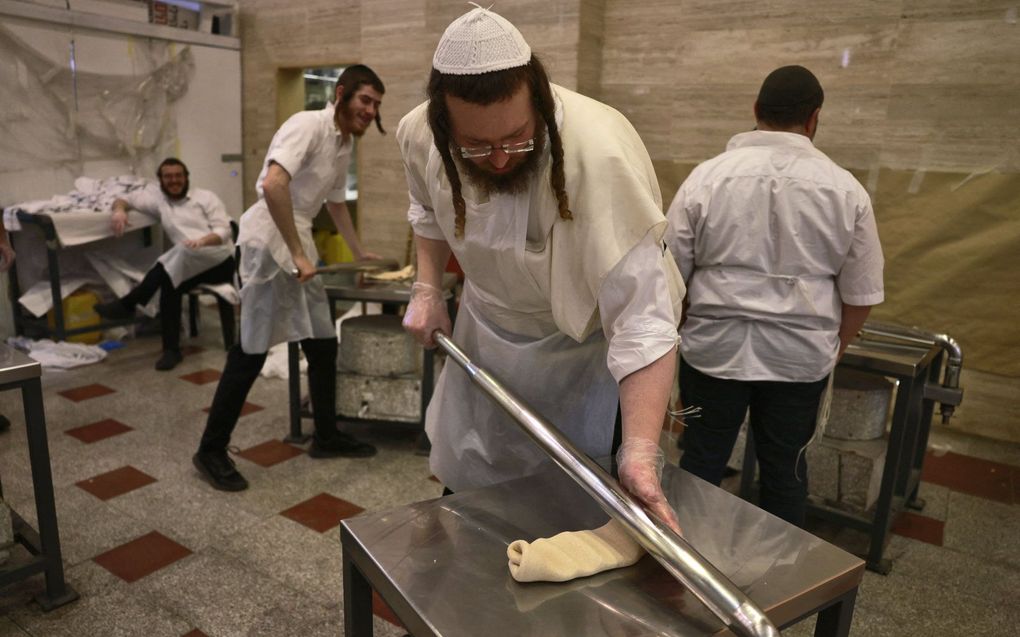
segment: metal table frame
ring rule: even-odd
[[[336,315],[336,303],[343,301],[367,303],[376,302],[393,308],[408,304],[410,297],[410,285],[376,284],[362,286],[354,285],[327,285],[326,290],[334,319]],[[308,441],[310,434],[302,433],[301,416],[301,381],[299,365],[299,344],[295,342],[288,342],[288,377],[289,431],[283,440],[289,443],[302,444]],[[434,349],[425,349],[424,354],[420,414],[420,425],[424,428],[425,413],[432,396],[435,382],[434,375]],[[443,288],[451,321],[455,320],[456,306],[453,289],[456,284],[456,275],[444,274]],[[427,441],[423,434],[418,446],[427,449]]]
[[[376,591],[398,618],[408,633],[417,637],[437,637],[442,632],[401,590],[401,584],[385,570],[380,557],[374,554],[371,546],[366,545],[368,533],[363,530],[373,523],[358,518],[381,516],[399,520],[404,509],[356,517],[341,522],[341,542],[343,553],[344,628],[346,637],[370,637],[373,633],[372,591]],[[766,609],[769,615],[775,615],[779,628],[784,629],[817,614],[815,637],[846,637],[850,631],[857,592],[863,573],[863,564],[858,562],[856,567],[829,573],[811,588],[799,590],[797,596]],[[490,493],[506,493],[499,484],[489,488],[457,493],[463,502],[462,509],[467,507],[468,497],[474,503],[485,497],[493,497],[492,503],[503,501]],[[704,483],[706,488],[722,497],[731,497],[720,489]],[[438,507],[443,498],[432,503],[420,503],[412,507]],[[416,524],[425,518],[424,510],[418,508],[414,517]],[[667,465],[665,478],[681,470]],[[412,547],[406,556],[407,560],[414,560]],[[430,573],[420,573],[423,582],[430,577]],[[425,543],[440,541],[430,537]],[[490,504],[489,511],[499,508]],[[761,518],[768,515],[760,511]],[[582,584],[585,579],[575,581]]]
[[[883,555],[895,515],[906,507],[920,511],[926,503],[917,497],[935,402],[925,387],[938,385],[945,352],[936,345],[926,348],[885,344],[887,357],[868,355],[856,341],[847,350],[838,366],[896,378],[898,383],[879,494],[873,514],[855,514],[809,499],[807,513],[871,534],[866,559],[868,569],[884,575],[890,572],[893,563]],[[753,436],[748,429],[740,486],[740,497],[751,500],[755,491],[753,486],[756,464]],[[896,353],[915,357],[916,363],[912,365],[896,359]]]
[[[112,321],[101,319],[98,324],[80,328],[68,329],[65,324],[58,253],[61,245],[52,220],[48,214],[31,214],[20,211],[16,214],[19,222],[26,226],[34,226],[39,228],[43,235],[47,254],[47,267],[53,304],[54,320],[54,328],[49,328],[44,321],[37,326],[33,326],[33,332],[38,331],[42,337],[49,337],[60,342],[70,336],[98,331],[111,327],[136,323],[136,318]],[[18,303],[21,292],[17,272],[17,260],[10,269],[10,279],[11,306],[16,335],[26,335],[26,321]],[[143,234],[143,246],[152,245],[152,231],[150,226],[141,227]]]
[[[56,513],[41,384],[41,364],[0,343],[0,391],[20,389],[24,410],[33,488],[39,528],[38,533],[12,509],[12,516],[15,540],[31,553],[32,557],[27,563],[16,566],[0,566],[0,588],[40,573],[45,573],[45,591],[36,596],[36,600],[44,611],[49,611],[77,599],[80,595],[65,582]]]

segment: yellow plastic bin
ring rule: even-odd
[[[102,319],[95,313],[93,306],[100,301],[95,293],[85,290],[81,290],[73,293],[63,300],[62,306],[66,331],[70,330],[99,325]],[[99,330],[77,334],[67,337],[66,341],[90,344],[95,344],[101,341],[102,334]],[[51,309],[47,316],[48,324],[51,330],[56,329],[55,312]]]
[[[329,264],[348,262],[354,261],[354,255],[346,243],[341,234],[331,234],[327,239],[325,243],[325,249],[320,255],[325,262]]]

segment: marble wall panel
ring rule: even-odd
[[[1020,87],[1020,25],[1008,23],[1000,19],[960,19],[951,21],[904,20],[900,22],[896,47],[895,64],[889,77],[890,82],[922,84],[984,83]]]
[[[980,18],[985,19],[999,19],[1005,22],[1016,23],[1018,6],[1016,0],[902,0],[902,17],[910,19],[939,20],[954,20]]]
[[[1015,87],[981,84],[956,84],[951,87],[929,84],[901,84],[891,88],[886,134],[882,149],[882,165],[895,168],[921,167],[928,170],[967,171],[993,168],[1006,172],[1020,172],[1020,101]]]
[[[902,0],[855,0],[851,2],[844,0],[682,0],[678,5],[686,27],[697,30],[744,28],[757,28],[767,24],[770,28],[792,26],[822,26],[833,23],[863,22],[872,23],[878,20],[894,20],[900,16]]]

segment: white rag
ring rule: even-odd
[[[66,342],[57,342],[47,339],[33,341],[24,337],[10,337],[7,341],[8,345],[26,353],[30,357],[40,363],[45,368],[68,369],[99,362],[107,356],[107,352],[98,346]]]

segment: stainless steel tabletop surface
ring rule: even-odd
[[[931,361],[941,350],[935,343],[929,346],[902,344],[857,338],[850,344],[839,364],[879,373],[912,377],[928,366]]]
[[[595,528],[608,520],[606,514],[563,472],[555,468],[543,474],[386,511],[369,513],[343,521],[345,550],[353,540],[353,553],[364,552],[368,559],[360,564],[370,579],[383,577],[437,635],[713,635],[725,630],[718,619],[648,555],[632,566],[565,583],[517,583],[509,574],[505,549],[513,540],[547,537],[563,531]],[[666,466],[664,490],[676,510],[687,540],[761,607],[778,626],[788,623],[857,587],[862,577],[865,562],[675,467]]]
[[[38,362],[21,352],[4,344],[0,343],[0,384],[5,384],[41,377],[41,366]]]

